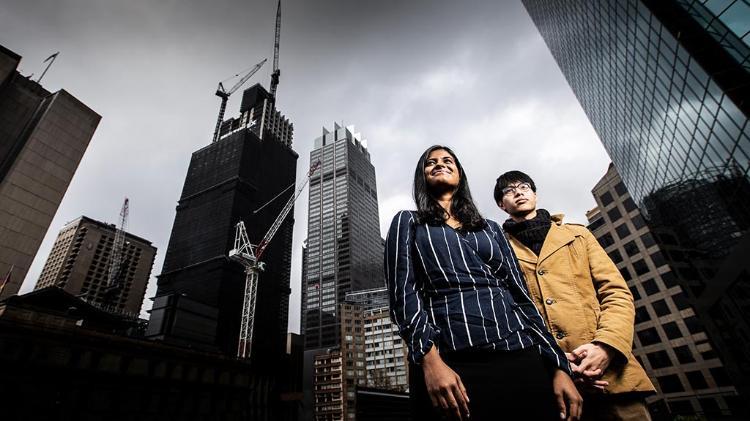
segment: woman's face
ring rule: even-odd
[[[453,156],[444,149],[437,149],[429,153],[425,161],[424,174],[427,185],[432,189],[447,190],[454,190],[458,187],[460,179],[460,175]]]

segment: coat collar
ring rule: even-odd
[[[575,235],[568,230],[562,227],[564,215],[560,214],[550,216],[553,222],[547,235],[538,257],[537,255],[513,236],[509,235],[512,244],[519,260],[531,263],[537,265],[542,262],[556,251],[575,240]]]

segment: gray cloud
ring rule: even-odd
[[[443,143],[454,148],[466,167],[474,197],[487,217],[502,220],[505,216],[494,205],[490,191],[498,173],[515,167],[529,172],[539,184],[541,206],[567,213],[572,221],[585,222],[584,212],[595,205],[589,191],[606,170],[609,159],[526,12],[517,1],[394,1],[295,0],[282,2],[281,75],[278,106],[295,124],[295,150],[299,153],[298,180],[305,172],[313,139],[336,121],[355,125],[367,140],[377,174],[382,230],[397,209],[412,207],[410,181],[418,155],[430,144]],[[50,90],[66,89],[104,116],[43,244],[22,290],[31,290],[60,227],[80,215],[115,222],[124,195],[131,198],[130,231],[153,241],[159,250],[153,273],[159,274],[191,152],[210,142],[219,102],[213,94],[217,82],[272,55],[275,1],[190,1],[12,0],[0,6],[0,38],[5,46],[24,56],[22,73],[41,72],[43,59],[59,49],[61,55],[42,83]],[[290,330],[299,331],[300,249],[306,234],[306,192],[296,205]],[[253,78],[267,85],[270,69],[268,65]],[[228,116],[237,113],[240,97],[229,100]],[[146,296],[155,294],[155,281],[153,277]]]

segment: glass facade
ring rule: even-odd
[[[357,134],[352,133],[352,127],[341,127],[335,124],[334,131],[324,130],[323,135],[315,140],[315,146],[311,154],[311,162],[321,161],[321,168],[310,180],[307,245],[303,261],[304,268],[302,312],[306,349],[337,346],[340,318],[336,311],[348,292],[382,286],[382,240],[380,236],[375,171],[370,161],[369,153]]]
[[[723,384],[733,384],[740,395],[734,401],[725,395],[726,404],[746,416],[750,391],[750,310],[748,306],[750,237],[745,234],[750,226],[750,103],[749,42],[750,8],[747,1],[653,0],[522,0],[526,8],[605,147],[649,230],[648,243],[657,244],[661,253],[649,257],[656,262],[665,262],[674,269],[674,281],[682,287],[685,296],[679,298],[693,307],[696,314],[687,328],[690,333],[702,324],[726,371],[715,377]],[[669,375],[657,380],[664,393],[677,393],[686,388],[702,389],[696,373],[685,377]],[[665,324],[663,338],[648,329],[638,332],[641,345],[676,339],[680,330]],[[627,280],[644,276],[650,268],[637,260],[623,274]],[[602,238],[607,244],[629,235],[624,224]],[[657,303],[656,314],[681,310]],[[662,354],[653,356],[656,366],[665,362]],[[601,205],[606,206],[612,193],[601,196]],[[694,405],[684,405],[681,412],[689,412]]]

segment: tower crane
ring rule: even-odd
[[[221,98],[219,113],[212,142],[216,142],[219,137],[219,133],[229,96],[231,95],[253,76],[265,63],[268,59],[264,59],[257,64],[242,77],[232,88],[227,91],[223,86],[223,82],[219,82],[216,93],[215,94]]]
[[[236,231],[233,249],[229,253],[229,258],[244,265],[246,276],[237,357],[243,359],[250,358],[253,339],[253,334],[255,315],[255,306],[257,295],[257,287],[260,272],[264,270],[265,264],[260,260],[267,246],[274,236],[291,210],[296,200],[320,165],[320,161],[316,161],[310,168],[304,181],[297,189],[295,193],[287,202],[267,232],[257,245],[250,244],[243,220],[236,225]]]
[[[125,239],[125,229],[126,231],[129,212],[129,200],[126,196],[121,209],[119,223],[116,230],[110,262],[106,288],[107,296],[121,289],[121,283],[123,264],[123,251]]]
[[[271,77],[270,93],[273,101],[275,101],[275,98],[280,76],[279,63],[279,48],[280,40],[281,18],[281,12],[280,5],[281,1],[279,0],[277,4],[276,22],[275,26],[274,49],[273,70]]]

